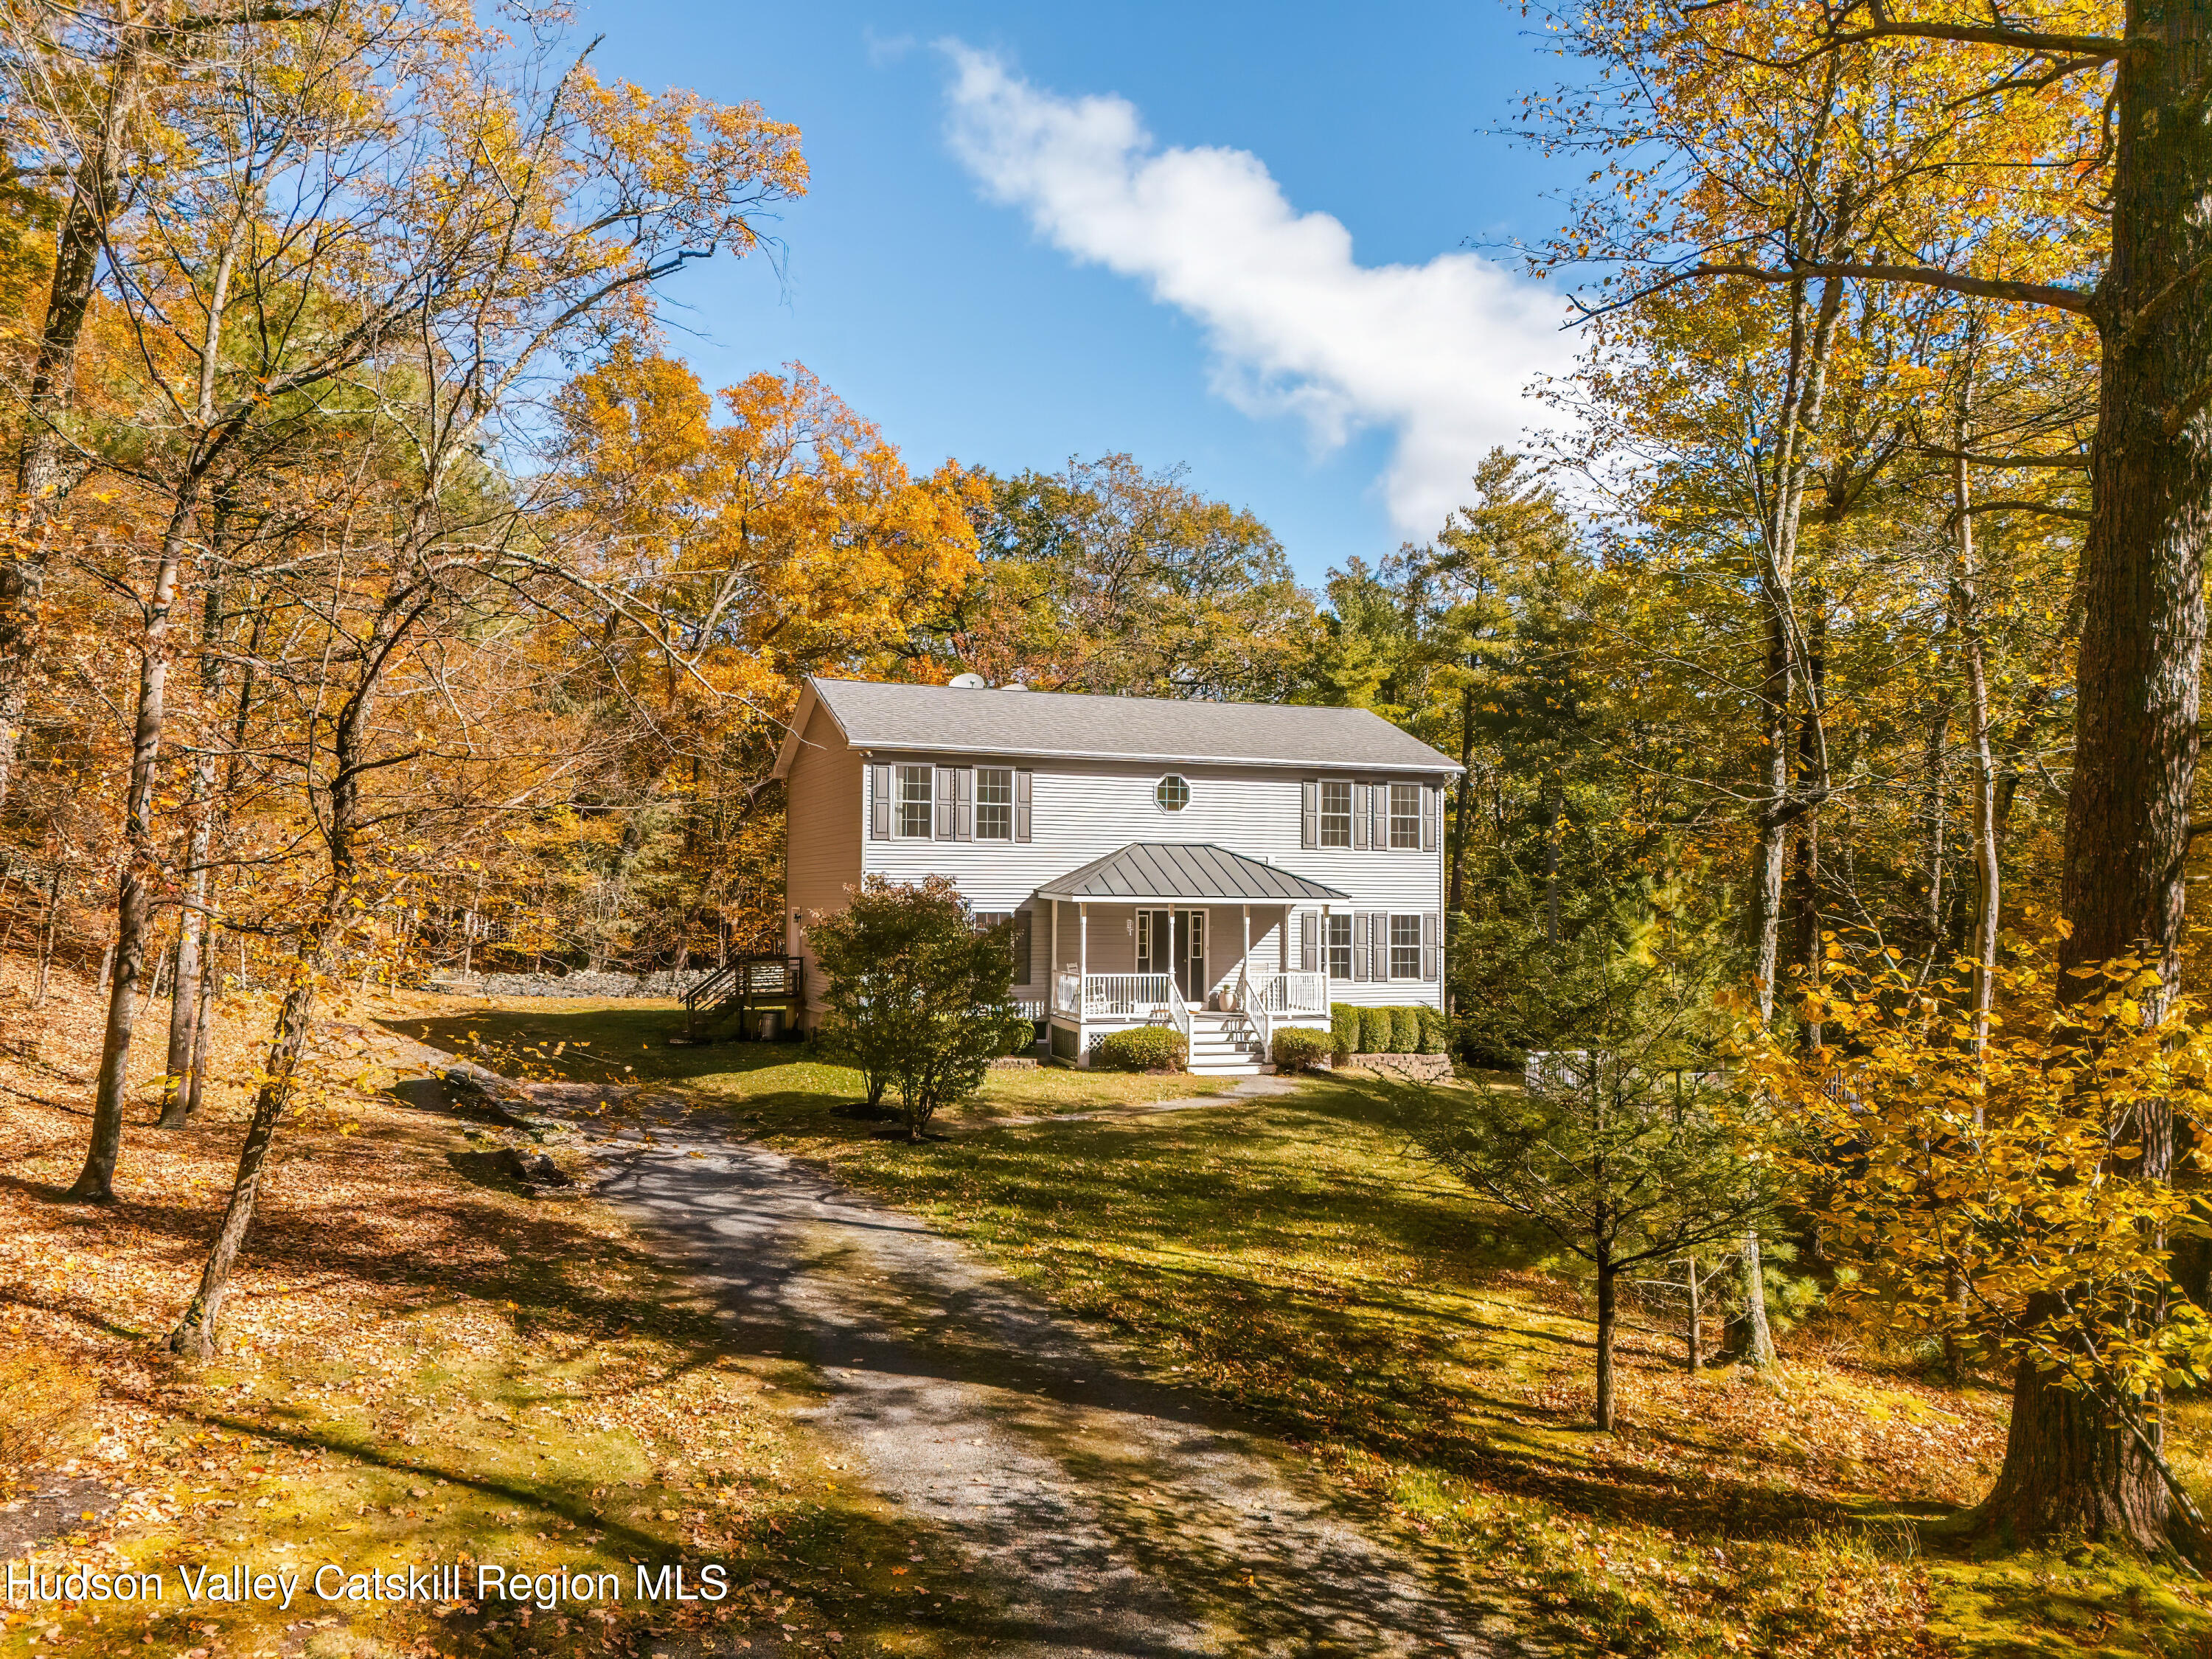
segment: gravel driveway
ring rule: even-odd
[[[1098,1336],[1080,1330],[955,1242],[845,1188],[813,1169],[692,1119],[672,1105],[655,1109],[649,1143],[634,1128],[603,1148],[601,1194],[661,1240],[667,1259],[716,1301],[738,1348],[804,1361],[817,1371],[824,1402],[806,1413],[818,1431],[850,1449],[858,1480],[968,1553],[1003,1611],[991,1652],[1014,1659],[1127,1659],[1206,1655],[1497,1655],[1519,1651],[1497,1613],[1484,1614],[1414,1561],[1358,1527],[1322,1491],[1257,1450],[1262,1437],[1207,1401],[1139,1379]],[[550,1109],[607,1098],[606,1090],[538,1085],[531,1092]]]

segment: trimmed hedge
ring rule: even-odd
[[[1339,1002],[1331,1004],[1330,1047],[1334,1060],[1342,1064],[1353,1053],[1448,1054],[1450,1050],[1450,1025],[1443,1011],[1424,1004],[1370,1008]]]
[[[1360,1011],[1355,1005],[1338,1002],[1331,1004],[1331,1049],[1335,1061],[1341,1063],[1360,1048]]]
[[[1146,1025],[1111,1032],[1102,1039],[1094,1053],[1094,1064],[1103,1068],[1130,1072],[1180,1072],[1187,1069],[1188,1057],[1185,1041],[1180,1031],[1170,1027]]]
[[[1332,1052],[1331,1034],[1292,1026],[1275,1033],[1272,1041],[1273,1059],[1279,1072],[1296,1073],[1315,1068]]]

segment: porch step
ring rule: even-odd
[[[1195,1075],[1258,1075],[1262,1070],[1258,1055],[1258,1035],[1248,1020],[1237,1016],[1211,1015],[1193,1011],[1188,1069]]]

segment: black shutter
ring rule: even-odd
[[[892,768],[887,764],[876,764],[870,767],[872,797],[870,811],[871,837],[878,840],[890,839],[892,834]]]
[[[1352,785],[1352,842],[1355,849],[1366,849],[1370,845],[1370,787],[1363,782]]]
[[[1425,981],[1435,982],[1438,976],[1439,914],[1435,912],[1423,913],[1421,920],[1421,978]]]
[[[1014,807],[1014,840],[1018,842],[1030,842],[1031,836],[1032,772],[1027,770],[1017,770],[1014,775],[1015,798]]]
[[[1309,849],[1318,846],[1317,802],[1317,780],[1307,779],[1302,781],[1302,845]]]
[[[955,840],[970,842],[974,838],[974,795],[975,769],[971,768],[953,769],[956,793],[955,805],[956,811]]]

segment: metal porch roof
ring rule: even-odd
[[[1036,890],[1041,896],[1056,899],[1122,902],[1239,901],[1268,902],[1348,899],[1344,893],[1279,867],[1206,843],[1158,843],[1135,842],[1042,884]]]

